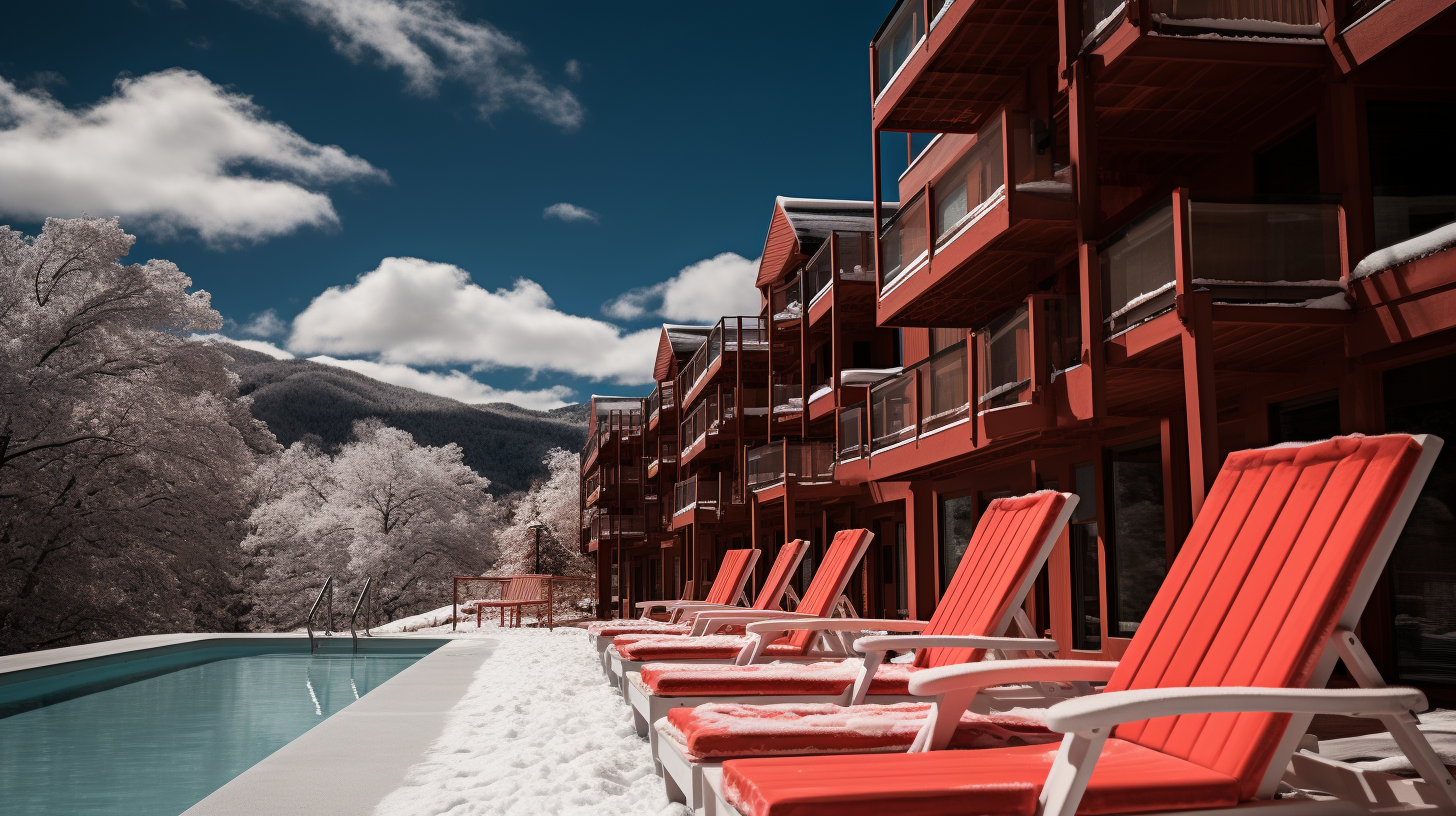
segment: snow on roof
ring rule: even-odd
[[[775,200],[794,230],[802,253],[811,254],[832,231],[857,232],[875,232],[872,202],[864,201],[779,197]],[[898,202],[882,203],[882,217],[889,218],[898,208]]]
[[[1363,278],[1389,269],[1451,248],[1456,245],[1456,221],[1377,251],[1369,255],[1359,263],[1351,273],[1351,279]]]
[[[696,351],[706,340],[714,326],[663,324],[663,329],[671,346],[673,353],[686,353]]]
[[[591,400],[594,415],[599,416],[605,415],[612,411],[640,411],[643,406],[643,398],[616,396],[592,395]]]

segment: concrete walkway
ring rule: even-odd
[[[371,813],[380,800],[400,786],[409,770],[443,731],[447,712],[461,699],[480,665],[488,660],[497,643],[491,638],[471,638],[448,643],[263,760],[186,811],[184,816],[257,816],[261,814],[306,814],[310,816],[362,816]]]

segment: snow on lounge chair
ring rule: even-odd
[[[1011,682],[1109,679],[1104,692],[1058,703],[1045,713],[1048,727],[1065,735],[1058,749],[1038,745],[978,750],[731,760],[704,772],[709,816],[805,816],[895,813],[1054,816],[1155,812],[1345,814],[1414,810],[1456,813],[1456,784],[1419,730],[1414,711],[1427,705],[1419,690],[1386,688],[1353,631],[1442,444],[1439,438],[1387,435],[1230,453],[1191,532],[1119,664],[1055,660],[991,661],[926,670],[910,679],[910,692],[937,696],[937,708],[914,749],[921,749],[940,722],[953,722],[976,690]],[[1313,715],[1319,713],[1380,718],[1425,781],[1418,782],[1353,768],[1295,750]],[[1343,659],[1362,689],[1324,689],[1337,658]],[[1313,790],[1280,795],[1281,778]]]
[[[759,549],[733,549],[726,552],[714,581],[704,601],[698,602],[689,598],[679,601],[643,601],[636,605],[642,612],[642,618],[632,621],[607,621],[590,624],[587,630],[610,678],[609,664],[604,654],[616,636],[634,634],[686,634],[691,631],[691,625],[683,623],[681,616],[690,608],[723,608],[735,606],[746,601],[744,589],[761,554]],[[654,621],[647,616],[655,608],[666,608],[671,613],[667,622]]]
[[[635,673],[642,663],[652,661],[682,661],[696,664],[709,663],[758,662],[756,658],[801,660],[810,662],[827,657],[846,657],[850,650],[839,640],[820,637],[820,631],[802,630],[793,633],[783,642],[758,647],[758,635],[650,636],[625,636],[616,639],[607,653],[626,700],[629,686],[626,675]],[[794,613],[777,610],[736,610],[700,615],[695,626],[697,631],[716,632],[724,625],[746,625],[758,621],[794,618],[822,619],[828,617],[838,605],[842,592],[873,538],[873,533],[863,529],[852,529],[838,532]],[[647,721],[639,721],[638,735],[647,736]]]
[[[919,633],[863,638],[855,646],[865,652],[864,660],[806,666],[643,666],[632,693],[634,707],[653,724],[653,748],[671,798],[701,807],[702,771],[728,758],[822,753],[907,751],[932,707],[926,699],[909,703],[908,679],[933,667],[979,661],[989,652],[1051,653],[1056,641],[1037,639],[1021,605],[1078,503],[1076,495],[1047,491],[991,501],[981,518],[931,621],[833,621],[836,625]],[[1056,741],[1059,737],[1026,716],[966,714],[960,729],[942,734],[943,742],[960,748]],[[1039,707],[1048,703],[1046,690],[1022,688],[1002,694]],[[914,664],[883,664],[883,656],[890,650],[917,650]],[[1014,624],[1025,638],[1015,639],[1005,636]],[[749,629],[786,626],[782,623],[753,623]],[[991,702],[982,699],[978,708],[987,711]],[[813,626],[819,623],[794,621],[793,625]]]

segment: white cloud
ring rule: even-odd
[[[604,305],[604,311],[608,316],[621,320],[637,320],[652,315],[675,321],[711,323],[726,315],[758,315],[761,309],[760,295],[755,285],[759,261],[746,259],[736,253],[726,252],[686,267],[670,279],[654,285],[629,291]]]
[[[570,404],[566,399],[575,393],[569,387],[558,386],[532,391],[498,389],[480,382],[460,371],[437,373],[421,371],[406,365],[382,363],[356,359],[338,359],[325,355],[309,357],[309,361],[340,367],[388,383],[472,404],[492,402],[508,402],[528,409],[547,410]]]
[[[288,327],[287,323],[278,317],[276,310],[268,309],[263,312],[252,316],[249,322],[240,326],[240,333],[250,336],[263,338],[279,336],[287,332]]]
[[[192,230],[209,243],[258,240],[288,233],[302,226],[330,226],[339,220],[328,195],[306,187],[347,180],[387,180],[386,174],[338,147],[313,144],[282,123],[268,121],[248,97],[228,92],[196,72],[175,69],[117,81],[114,94],[85,109],[68,109],[42,91],[25,92],[0,77],[0,213],[38,220],[47,216],[116,215],[164,235]]]
[[[484,119],[512,104],[520,104],[553,123],[568,130],[580,127],[586,111],[571,90],[548,84],[526,59],[526,46],[485,21],[471,22],[461,18],[455,5],[441,0],[238,0],[248,5],[293,11],[313,25],[328,32],[336,49],[355,61],[371,56],[383,66],[402,70],[412,91],[427,95],[435,93],[444,79],[459,81],[473,89],[479,113]]]
[[[589,221],[595,223],[599,222],[599,215],[591,210],[568,203],[562,202],[546,207],[543,211],[543,218],[555,218],[566,222]]]
[[[622,384],[650,383],[657,340],[655,329],[628,333],[611,323],[558,311],[546,291],[534,281],[519,278],[511,288],[490,291],[472,282],[468,273],[456,266],[413,258],[387,258],[351,285],[328,288],[295,318],[287,347],[296,353],[350,356],[375,355],[384,362],[421,366],[471,365],[480,370],[509,367],[558,372]]]
[[[580,81],[583,75],[581,63],[575,59],[569,59],[565,65],[565,73],[572,81]]]
[[[228,343],[268,355],[280,360],[295,359],[295,355],[269,342],[254,340],[245,340],[235,339],[218,333],[200,334],[194,333],[188,338],[195,341]]]

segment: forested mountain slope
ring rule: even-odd
[[[304,360],[281,360],[227,343],[219,347],[234,359],[242,394],[252,396],[252,415],[266,423],[279,442],[286,446],[312,433],[326,448],[334,448],[348,441],[354,421],[376,416],[389,425],[409,432],[419,444],[438,446],[453,442],[463,447],[465,463],[491,481],[491,491],[498,495],[527,488],[532,480],[546,477],[548,469],[541,463],[547,451],[557,446],[577,453],[585,444],[587,405],[579,404],[548,411],[535,411],[504,403],[472,405],[375,380],[348,370]]]

